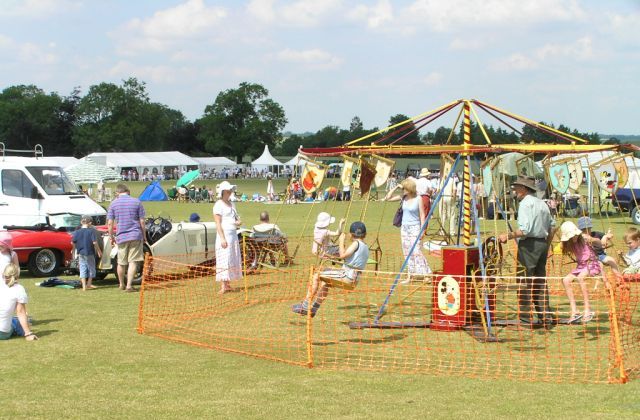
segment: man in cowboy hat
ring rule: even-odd
[[[417,195],[421,197],[421,202],[424,209],[425,216],[428,215],[431,207],[431,184],[428,178],[430,171],[426,168],[422,168],[419,174],[419,178],[415,181],[416,185],[416,191]]]
[[[548,291],[546,281],[546,265],[549,246],[554,233],[555,222],[550,213],[548,206],[536,196],[536,183],[533,177],[519,176],[512,185],[519,203],[518,210],[517,229],[499,235],[500,242],[505,243],[510,239],[516,239],[518,243],[518,262],[524,272],[524,277],[520,277],[520,289],[518,294],[519,304],[519,317],[522,324],[534,324],[533,314],[537,314],[539,324],[549,327],[554,324],[549,302]]]

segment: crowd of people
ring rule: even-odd
[[[562,253],[575,259],[576,265],[562,280],[570,308],[568,324],[587,323],[593,320],[595,313],[592,308],[586,279],[601,276],[606,287],[612,287],[603,272],[606,265],[615,275],[640,273],[640,231],[632,227],[623,237],[629,251],[620,255],[627,267],[622,272],[615,259],[605,252],[613,238],[613,231],[599,232],[593,230],[593,221],[587,216],[579,217],[576,222],[566,221],[557,229],[554,215],[546,202],[538,197],[538,184],[534,178],[519,176],[511,185],[517,204],[517,227],[497,236],[500,243],[517,240],[518,280],[518,315],[521,324],[539,325],[550,328],[558,323],[557,313],[550,305],[546,269],[551,243],[558,230]],[[395,174],[389,177],[386,194],[382,200],[400,203],[398,208],[401,246],[408,274],[403,283],[429,276],[433,273],[419,243],[426,229],[436,193],[441,190],[440,205],[441,228],[452,233],[453,228],[448,222],[456,218],[451,210],[462,199],[460,181],[454,176],[451,182],[445,184],[440,176],[423,167],[417,178],[408,177],[399,182]],[[314,273],[310,288],[304,300],[291,308],[297,314],[315,316],[329,292],[329,285],[336,281],[356,285],[369,259],[369,248],[365,241],[367,230],[363,222],[357,221],[350,225],[348,243],[344,217],[333,231],[330,226],[337,220],[327,212],[319,212],[314,225],[311,253],[321,259],[338,259],[343,262],[340,268],[324,268]],[[117,249],[117,276],[120,290],[134,293],[133,280],[143,259],[143,247],[145,234],[145,209],[138,199],[130,196],[129,188],[124,184],[117,184],[116,197],[107,210],[107,232],[113,247]],[[243,274],[238,231],[243,223],[235,204],[236,186],[225,180],[209,193],[217,198],[213,206],[213,216],[217,231],[215,245],[216,267],[215,281],[219,284],[218,294],[233,292],[232,282],[241,279]],[[38,338],[32,330],[26,307],[28,297],[24,288],[19,283],[19,264],[10,233],[0,231],[0,340],[17,335],[31,341]],[[72,234],[72,243],[79,257],[79,276],[83,291],[95,288],[92,282],[96,275],[95,260],[102,257],[97,232],[90,216],[82,216],[80,228]],[[284,254],[290,262],[286,236],[277,225],[270,222],[268,211],[263,211],[252,231],[280,238]],[[579,283],[584,307],[579,311],[572,285],[573,281]],[[294,198],[302,189],[293,177],[288,185]],[[270,200],[275,194],[271,177],[267,176],[267,194]],[[200,216],[194,212],[188,221],[200,223]],[[479,188],[472,193],[477,197],[485,197]]]

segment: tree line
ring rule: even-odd
[[[283,130],[288,121],[284,109],[269,97],[269,91],[259,84],[243,82],[237,88],[221,91],[211,105],[206,105],[202,117],[190,122],[180,111],[150,100],[145,82],[130,78],[120,84],[104,83],[90,86],[84,97],[78,86],[67,96],[46,92],[34,85],[18,85],[5,88],[0,95],[0,139],[8,149],[30,149],[41,143],[47,156],[84,156],[93,152],[124,152],[176,150],[192,156],[212,155],[230,157],[241,163],[243,156],[257,157],[267,144],[275,156],[294,156],[299,147],[334,147],[378,131],[378,127],[366,128],[358,116],[353,117],[347,130],[331,124],[312,134],[294,134],[284,137]],[[374,137],[369,142],[384,137],[384,141],[404,145],[462,143],[462,125],[452,132],[451,127],[440,126],[433,131],[427,131],[411,122],[397,130]],[[494,144],[523,143],[556,143],[557,137],[528,126],[510,131],[485,125],[484,130]],[[560,124],[557,129],[597,144],[601,142],[598,133],[582,133]],[[478,124],[472,121],[471,138],[473,144],[485,144],[484,136]],[[389,118],[390,126],[409,119],[406,115],[398,114]]]

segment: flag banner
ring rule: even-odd
[[[616,159],[612,163],[616,171],[617,177],[616,188],[623,188],[627,183],[629,179],[629,171],[625,159]]]
[[[355,159],[346,156],[342,156],[344,164],[341,176],[341,181],[343,186],[349,186],[353,184],[353,180],[354,170],[359,161]]]
[[[569,168],[567,163],[554,163],[549,166],[549,177],[551,184],[556,191],[562,194],[566,193],[569,187],[570,181],[570,177]]]
[[[600,189],[612,193],[616,188],[615,175],[616,177],[616,169],[611,161],[608,161],[604,163],[598,163],[591,166],[592,173]]]
[[[310,194],[318,190],[322,184],[325,174],[326,170],[325,166],[315,162],[307,162],[304,167],[302,175],[302,186],[305,192]]]
[[[360,168],[360,172],[359,183],[360,193],[361,197],[370,191],[372,183],[376,175],[376,168],[372,164],[365,160],[361,158]]]
[[[388,159],[375,155],[372,156],[375,162],[375,172],[374,183],[377,188],[381,187],[385,185],[392,171],[395,164],[393,160]]]
[[[574,162],[568,162],[567,164],[569,171],[569,187],[573,192],[577,192],[579,188],[583,181],[583,173],[581,165],[579,161]]]

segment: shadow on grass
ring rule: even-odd
[[[48,336],[58,332],[60,330],[53,329],[51,330],[45,330],[37,331],[36,334],[39,338]]]
[[[32,325],[44,325],[61,321],[64,321],[64,319],[49,319],[39,320],[35,319],[37,320],[33,320]]]

